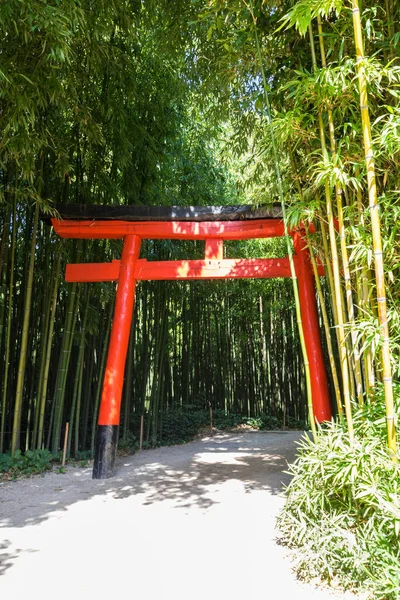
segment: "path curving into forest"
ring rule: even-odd
[[[287,598],[291,600],[329,600],[351,598],[346,594],[334,594],[297,581],[291,571],[287,551],[276,543],[275,517],[283,502],[281,491],[288,478],[284,471],[295,456],[295,442],[301,435],[296,432],[246,432],[221,434],[185,445],[146,451],[119,460],[115,478],[93,482],[90,468],[68,468],[65,474],[52,473],[30,479],[1,483],[0,488],[0,586],[2,596],[20,600],[54,597],[71,600],[142,598],[148,600],[219,600]]]

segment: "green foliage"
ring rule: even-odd
[[[13,478],[22,475],[29,476],[33,474],[41,473],[52,468],[52,464],[54,459],[54,455],[50,451],[38,449],[39,450],[27,450],[24,455],[20,450],[16,451],[12,457],[10,454],[0,454],[0,473],[4,473]]]
[[[126,436],[119,440],[118,445],[118,449],[122,451],[128,450],[130,452],[134,452],[138,450],[139,448],[139,439],[130,431],[129,431]]]
[[[162,438],[157,442],[162,445],[169,445],[183,443],[189,441],[198,435],[206,435],[210,433],[210,415],[209,410],[185,410],[171,410],[163,416]],[[228,413],[221,409],[213,410],[213,429],[221,431],[238,428],[244,425],[256,430],[270,430],[281,429],[284,425],[281,419],[265,414],[258,417],[247,417],[233,413]],[[286,426],[297,429],[305,429],[305,424],[290,418]]]
[[[304,437],[299,447],[299,457],[289,470],[293,478],[286,491],[286,504],[279,517],[279,526],[285,543],[298,549],[297,558],[297,569],[302,576],[309,578],[321,576],[330,582],[338,582],[346,588],[367,591],[374,600],[396,600],[400,593],[400,497],[399,493],[400,465],[391,460],[385,447],[385,429],[384,406],[379,393],[375,401],[356,413],[355,424],[356,438],[354,445],[350,443],[346,429],[340,423],[333,423],[320,430],[317,441]]]

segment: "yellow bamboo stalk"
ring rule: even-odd
[[[367,347],[363,354],[363,358],[365,377],[365,381],[367,396],[372,397],[374,394],[375,380],[373,362],[373,351],[371,347]],[[369,292],[369,280],[368,269],[366,265],[363,265],[360,277],[359,278],[359,305],[363,312],[367,314],[371,311]],[[357,198],[357,206],[360,226],[364,227],[365,223],[364,216],[364,209],[362,199],[362,193],[360,188],[357,188],[356,196]],[[359,179],[359,168],[356,166],[356,175]],[[362,336],[363,343],[365,340],[365,336]]]
[[[383,257],[379,210],[376,185],[375,167],[367,92],[367,81],[364,68],[364,52],[360,10],[358,0],[352,0],[353,23],[360,102],[364,146],[367,176],[369,203],[371,218],[372,235],[374,256],[378,311],[379,320],[382,336],[382,371],[385,397],[388,443],[389,450],[395,460],[397,451],[396,444],[395,417],[392,378],[387,312]]]
[[[343,388],[343,395],[350,442],[354,442],[354,432],[351,406],[349,373],[344,325],[343,307],[341,293],[341,288],[339,262],[336,240],[336,234],[332,206],[331,194],[328,182],[325,182],[325,192],[327,219],[328,223],[331,252],[335,294],[334,298],[336,305],[338,323],[339,349]],[[321,109],[318,109],[318,118],[320,138],[322,152],[324,159],[328,158],[324,126]],[[312,59],[314,68],[316,68],[316,58],[312,30],[310,25],[309,31]]]
[[[335,293],[333,272],[332,268],[332,264],[328,241],[328,237],[325,225],[325,223],[322,219],[320,222],[321,236],[323,244],[324,256],[325,257],[324,266],[331,295],[332,299]],[[336,302],[331,302],[334,322],[338,345],[340,343],[337,326],[338,322]]]
[[[343,417],[343,408],[341,398],[341,394],[331,338],[329,319],[327,312],[321,284],[313,249],[311,243],[308,229],[306,225],[306,238],[312,264],[321,310],[324,326],[326,336],[327,346],[333,380],[338,413],[341,418]],[[303,199],[303,194],[298,175],[298,170],[293,152],[290,145],[288,149],[294,177],[300,200],[301,202]],[[330,265],[329,256],[326,262]]]
[[[356,339],[355,322],[355,315],[353,299],[353,294],[346,238],[346,232],[343,211],[343,191],[340,183],[336,180],[335,184],[336,202],[341,253],[348,317],[348,321],[350,326],[351,342],[351,346],[349,354],[353,353],[354,361],[354,372],[356,387],[356,394],[360,405],[363,405],[363,385],[361,369],[361,362],[358,344]],[[331,154],[334,160],[337,155],[337,148],[332,110],[328,107],[327,111]],[[322,66],[324,69],[327,67],[321,19],[317,17],[318,34]]]

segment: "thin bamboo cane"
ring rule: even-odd
[[[343,210],[343,191],[340,183],[335,181],[336,202],[338,219],[339,235],[343,271],[349,324],[350,324],[351,344],[354,357],[354,373],[356,384],[356,393],[360,406],[363,402],[363,385],[361,371],[361,362],[355,328],[355,317],[352,286],[347,247],[346,240],[346,233]],[[337,151],[332,110],[328,107],[327,111],[329,130],[331,153],[333,160],[337,155]],[[321,20],[319,16],[317,18],[319,42],[322,66],[324,69],[327,67]]]
[[[350,394],[350,382],[346,344],[344,326],[344,314],[342,302],[338,251],[337,251],[335,226],[332,206],[331,193],[328,182],[325,182],[325,188],[326,210],[328,223],[334,281],[335,298],[338,323],[339,348],[343,388],[343,393],[346,416],[350,441],[354,442],[354,433]],[[328,157],[322,113],[318,108],[318,118],[320,138],[322,153],[326,161]],[[313,67],[316,68],[316,57],[312,29],[310,24],[309,29],[310,44],[312,57]]]
[[[329,289],[332,299],[335,295],[335,288],[331,256],[329,248],[328,237],[326,229],[325,222],[321,219],[320,221],[321,237],[323,245],[323,250],[325,259],[324,264],[325,272],[326,272]],[[333,301],[331,304],[338,346],[340,345],[340,339],[337,326],[338,324],[338,320],[336,303]]]
[[[313,249],[311,243],[308,227],[306,227],[306,238],[314,274],[316,286],[320,304],[324,326],[332,375],[338,412],[339,416],[343,418],[343,407],[341,399],[341,393],[334,355],[331,337],[331,333],[329,321],[322,289],[319,275]],[[298,176],[296,162],[291,148],[289,148],[289,154],[291,159],[292,167],[294,171],[296,183],[300,200],[303,200],[303,195]],[[330,261],[328,256],[326,263],[330,265]]]
[[[31,307],[34,269],[36,249],[36,240],[39,218],[39,204],[36,203],[34,216],[30,255],[24,309],[20,355],[18,369],[14,411],[13,428],[12,433],[11,452],[13,456],[19,446],[20,440],[20,428],[22,412],[23,394],[25,375],[28,346],[29,322]],[[42,162],[42,171],[43,169],[43,160]]]
[[[54,396],[54,418],[52,440],[52,451],[55,455],[59,449],[61,437],[62,422],[67,374],[70,362],[73,337],[75,327],[77,311],[79,306],[79,302],[80,286],[77,290],[78,283],[73,283],[71,287],[65,319],[65,323],[58,364]]]
[[[306,236],[315,279],[316,286],[319,299],[326,337],[327,347],[335,393],[338,412],[339,416],[343,417],[343,407],[341,399],[341,393],[334,355],[330,332],[331,332],[324,298],[319,275],[317,266],[309,235],[308,229],[306,229]]]
[[[42,299],[42,314],[41,318],[42,322],[40,336],[40,363],[38,379],[38,385],[36,395],[36,399],[34,407],[34,422],[31,445],[33,449],[37,447],[37,437],[40,414],[40,401],[44,377],[44,373],[46,361],[46,354],[48,334],[50,324],[51,302],[51,294],[46,294]],[[56,269],[54,264],[53,264],[50,276],[50,284],[53,285],[54,275]],[[44,264],[48,263],[46,254],[44,260]]]
[[[368,347],[364,352],[363,355],[365,374],[366,390],[368,396],[372,396],[374,392],[375,382],[372,348]],[[369,292],[369,286],[368,269],[366,265],[363,265],[362,268],[360,286],[360,308],[366,313],[370,313],[371,310]],[[357,196],[357,206],[359,218],[359,222],[363,228],[365,224],[364,217],[364,209],[362,199],[362,193],[359,187],[356,194]],[[356,175],[359,179],[359,170],[356,166]],[[362,340],[365,340],[364,335]]]
[[[352,5],[354,36],[356,55],[362,125],[365,156],[369,197],[369,205],[371,216],[372,235],[374,256],[378,310],[382,339],[382,370],[386,407],[387,432],[389,449],[395,459],[397,454],[394,404],[388,322],[387,314],[386,295],[382,244],[380,223],[379,208],[376,185],[375,166],[369,113],[367,83],[364,67],[364,60],[363,39],[360,10],[358,0],[352,0]]]
[[[86,299],[81,328],[79,347],[73,391],[69,422],[70,424],[70,430],[68,438],[68,449],[67,447],[68,456],[70,455],[72,438],[74,432],[74,456],[77,456],[79,445],[79,434],[81,397],[83,373],[84,360],[85,340],[86,330],[89,308],[90,292],[86,289]]]
[[[317,435],[312,402],[311,379],[309,363],[305,342],[303,326],[300,307],[300,302],[296,271],[295,270],[292,247],[288,231],[283,187],[274,135],[271,130],[271,142],[273,153],[279,194],[281,203],[285,233],[285,237],[287,248],[295,301],[297,323],[298,327],[305,370],[307,394],[307,400],[310,423],[314,439]],[[262,75],[268,120],[271,122],[271,113],[269,99],[267,89],[268,89],[266,77],[263,65],[261,50],[254,13],[252,0],[250,2],[251,14],[253,21],[255,37],[259,62]]]
[[[0,253],[0,349],[2,346],[3,334],[4,330],[5,312],[5,300],[7,293],[7,275],[8,253],[8,245],[10,218],[10,211],[8,206],[5,212],[1,238]]]
[[[58,256],[56,271],[55,275],[54,286],[50,319],[50,324],[48,333],[45,364],[43,375],[43,380],[41,388],[40,405],[40,409],[37,440],[37,448],[41,448],[42,444],[44,421],[45,407],[46,403],[47,391],[50,363],[52,343],[57,303],[59,280],[61,261],[61,252]]]
[[[12,222],[11,245],[11,257],[10,270],[9,291],[6,338],[5,351],[5,366],[3,387],[1,423],[0,438],[0,452],[4,452],[5,423],[7,408],[8,378],[9,378],[10,354],[11,330],[13,308],[14,276],[15,257],[16,235],[16,189],[15,191]]]
[[[109,340],[110,336],[114,303],[110,301],[109,313],[107,318],[105,339],[104,339],[100,362],[98,370],[98,378],[93,411],[91,438],[91,456],[94,455],[96,431],[96,424],[98,417],[100,401],[106,361]]]

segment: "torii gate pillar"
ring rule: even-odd
[[[141,238],[136,235],[125,235],[120,266],[114,313],[103,386],[98,424],[93,473],[93,479],[103,479],[111,477],[113,473],[118,437],[120,418],[120,411],[124,378],[125,365],[133,313],[136,282],[135,277],[135,266],[140,252]]]
[[[320,423],[332,419],[332,414],[330,404],[328,400],[329,395],[327,377],[322,347],[315,291],[314,276],[306,240],[300,231],[296,231],[292,234],[296,258],[296,272],[298,285],[303,332],[310,372],[313,410],[315,419]]]

